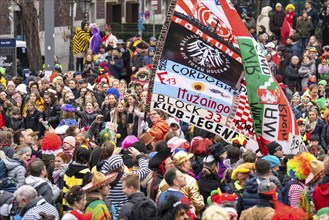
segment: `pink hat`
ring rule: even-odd
[[[132,146],[134,143],[139,141],[137,137],[133,135],[129,135],[123,140],[121,145],[123,149],[126,149]]]
[[[74,147],[75,147],[76,143],[76,142],[75,138],[71,136],[68,136],[64,138],[63,143],[67,143]]]
[[[167,142],[168,147],[171,148],[171,152],[175,151],[178,148],[182,147],[183,144],[187,142],[187,140],[185,139],[181,139],[176,136],[172,138]]]

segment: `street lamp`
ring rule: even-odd
[[[80,4],[81,13],[84,15],[84,19],[87,20],[88,20],[89,16],[90,7],[92,0],[79,0]]]
[[[74,61],[72,48],[72,44],[74,32],[73,27],[74,29],[73,25],[74,19],[74,14],[73,12],[74,8],[75,0],[71,0],[71,4],[70,13],[71,17],[70,28],[70,45],[69,60],[68,69],[70,70],[74,70]]]

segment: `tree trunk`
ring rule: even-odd
[[[27,54],[29,62],[29,66],[30,68],[33,72],[38,71],[42,69],[42,59],[39,38],[39,31],[38,14],[37,10],[34,5],[35,1],[36,0],[20,0],[18,6],[19,4],[20,8],[19,19],[23,27],[27,48]]]

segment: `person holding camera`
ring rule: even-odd
[[[107,65],[110,72],[114,78],[119,79],[120,79],[121,73],[123,71],[124,67],[124,62],[122,58],[122,53],[120,49],[118,48],[110,48],[112,52],[108,51],[108,55],[109,55],[107,58],[108,62]]]

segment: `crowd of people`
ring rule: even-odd
[[[318,12],[312,8],[312,2],[306,0],[304,12],[298,18],[294,13],[294,7],[291,3],[285,6],[285,13],[281,4],[277,3],[274,10],[268,6],[264,7],[256,23],[250,16],[241,16],[247,27],[256,39],[271,68],[272,72],[291,104],[305,146],[304,150],[295,155],[285,154],[281,145],[274,141],[267,145],[267,154],[261,155],[245,148],[248,141],[244,136],[235,137],[228,143],[215,135],[172,117],[157,109],[145,112],[147,92],[157,40],[154,36],[147,42],[136,36],[124,41],[115,37],[110,26],[106,26],[104,32],[96,25],[83,21],[76,31],[71,46],[76,59],[76,71],[63,71],[60,64],[55,64],[55,71],[48,77],[32,71],[26,75],[18,65],[16,78],[8,78],[1,70],[0,87],[0,219],[84,219],[162,219],[167,220],[204,219],[329,219],[329,132],[328,125],[329,107],[327,101],[329,97],[329,44],[327,35],[329,30],[329,4]],[[320,17],[321,21],[322,41],[317,40],[315,36]]]

